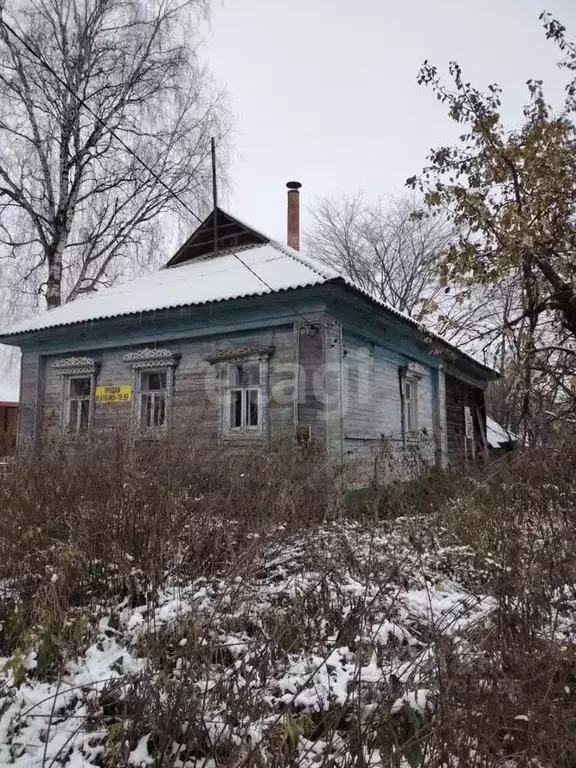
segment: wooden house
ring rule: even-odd
[[[353,281],[299,250],[297,183],[289,185],[288,245],[280,244],[217,207],[161,270],[72,302],[27,320],[0,334],[0,342],[17,346],[23,351],[19,429],[19,444],[35,443],[55,435],[89,433],[102,436],[119,429],[135,434],[162,435],[173,429],[184,430],[193,438],[220,441],[222,447],[255,446],[265,448],[286,437],[309,442],[335,461],[345,463],[353,483],[404,476],[432,463],[440,467],[481,456],[486,448],[485,386],[498,374],[405,315],[364,292]]]

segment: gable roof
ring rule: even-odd
[[[350,278],[317,260],[269,238],[218,208],[218,252],[215,256],[213,214],[209,215],[193,234],[162,269],[127,282],[83,297],[18,323],[0,334],[0,342],[15,343],[20,335],[51,328],[153,311],[212,303],[338,282],[353,290],[422,333],[439,342],[489,373],[493,379],[499,375],[488,366],[428,329],[421,323],[365,291]],[[224,239],[219,236],[221,225]]]
[[[218,253],[223,254],[250,245],[258,245],[270,243],[270,238],[242,222],[221,209],[216,207],[207,217],[167,263],[165,267],[170,267],[201,258],[216,256]],[[216,231],[218,237],[214,237]]]

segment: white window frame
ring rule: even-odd
[[[72,435],[80,435],[88,433],[91,429],[93,421],[95,394],[95,377],[90,374],[73,374],[65,377],[66,397],[64,412],[65,423],[64,425],[66,433]],[[72,381],[88,380],[90,384],[90,393],[87,395],[72,395]],[[81,402],[88,402],[88,412],[87,421],[85,429],[81,429]],[[76,424],[72,426],[72,402],[78,403],[78,408],[76,416]]]
[[[407,437],[414,439],[418,437],[419,433],[419,378],[411,376],[406,376],[404,386],[404,410],[405,424],[404,426]],[[409,390],[410,396],[407,395]]]
[[[173,353],[170,349],[158,348],[145,348],[126,354],[123,359],[132,369],[132,387],[135,396],[131,399],[133,403],[132,424],[136,429],[147,435],[158,435],[166,433],[172,425],[174,392],[175,368],[179,361],[180,355]],[[152,391],[142,389],[142,374],[155,373],[166,374],[166,389],[153,391],[158,392],[165,392],[165,418],[163,425],[153,426],[143,426],[142,421],[142,395]]]
[[[230,435],[262,434],[264,421],[263,404],[263,382],[266,371],[262,360],[250,358],[226,362],[226,385],[224,401],[225,432]],[[257,365],[259,373],[259,384],[237,385],[232,378],[236,367]],[[258,425],[247,424],[248,392],[257,391],[258,417]],[[232,426],[231,421],[232,397],[234,392],[241,392],[241,426]]]
[[[153,367],[155,368],[143,368],[137,370],[137,386],[136,390],[137,408],[137,422],[139,429],[148,431],[163,430],[167,428],[169,417],[170,391],[171,377],[169,368]],[[143,424],[144,399],[148,397],[152,397],[153,409],[154,413],[157,407],[156,401],[159,395],[163,395],[164,411],[164,419],[162,424]],[[144,377],[150,374],[165,375],[165,387],[162,389],[152,390],[143,388],[143,383]]]
[[[275,349],[275,345],[271,344],[251,343],[247,345],[215,349],[213,353],[205,358],[210,365],[215,366],[216,381],[218,385],[220,418],[220,438],[228,441],[258,439],[267,443],[269,439],[269,360]],[[230,421],[231,399],[231,392],[243,388],[234,384],[230,377],[231,366],[245,365],[258,364],[260,373],[259,386],[251,385],[246,385],[244,389],[259,389],[258,401],[259,415],[259,424],[254,426],[246,425],[242,427],[231,427]],[[245,401],[243,397],[243,413],[245,413]]]
[[[72,436],[84,435],[92,431],[94,423],[95,403],[95,394],[99,364],[94,359],[86,357],[72,357],[55,361],[52,366],[62,377],[62,401],[61,424],[63,433]],[[88,400],[89,404],[88,422],[85,430],[79,430],[77,424],[75,429],[70,429],[71,400]],[[90,379],[90,396],[71,396],[71,382],[75,379]]]

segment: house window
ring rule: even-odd
[[[75,356],[57,360],[52,363],[53,370],[62,377],[62,427],[63,431],[72,435],[85,433],[92,427],[94,415],[94,400],[96,380],[99,368],[99,362],[89,357]]]
[[[133,399],[133,424],[143,430],[156,431],[168,429],[172,420],[172,409],[174,386],[175,370],[180,358],[180,354],[164,348],[143,348],[128,353],[122,358],[132,369],[132,384],[135,395]]]
[[[417,379],[411,378],[406,378],[404,391],[405,429],[408,436],[415,436],[418,434],[418,383]]]
[[[168,398],[168,370],[143,370],[139,372],[140,377],[138,397],[139,405],[139,427],[146,429],[161,428],[165,426],[167,422]]]
[[[260,362],[246,362],[229,364],[228,371],[227,405],[228,421],[228,428],[231,433],[258,432],[262,427],[262,400],[261,367]]]
[[[87,431],[90,425],[91,420],[93,396],[93,376],[69,376],[67,380],[66,428],[69,433],[75,434],[79,434]]]

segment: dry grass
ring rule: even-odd
[[[145,665],[135,674],[122,674],[92,697],[85,727],[107,733],[93,761],[108,768],[123,766],[144,735],[155,766],[369,766],[533,766],[576,767],[576,450],[571,441],[494,465],[464,477],[454,473],[390,490],[353,511],[353,520],[342,511],[338,483],[319,457],[304,458],[283,445],[273,452],[222,456],[204,446],[162,443],[134,448],[120,441],[113,445],[83,445],[72,453],[62,447],[21,459],[0,488],[3,534],[0,544],[0,577],[7,593],[0,603],[0,655],[10,657],[21,678],[58,686],[68,663],[93,643],[120,638]],[[425,595],[432,606],[455,584],[471,598],[486,596],[491,610],[480,612],[464,601],[440,621],[438,612],[414,613],[411,595]],[[176,590],[182,605],[194,606],[171,622],[162,622],[158,594],[168,588]],[[321,677],[341,664],[348,667],[349,681],[340,695],[319,695]],[[298,659],[308,660],[292,694],[283,682]],[[29,671],[14,664],[33,644],[38,653],[38,667]],[[128,634],[125,623],[137,607],[145,622],[137,634]],[[65,747],[43,765],[65,765],[71,748]],[[401,626],[396,635],[382,641],[373,627]],[[44,716],[48,724],[66,716],[66,706]],[[419,696],[424,704],[418,711],[409,704]]]

